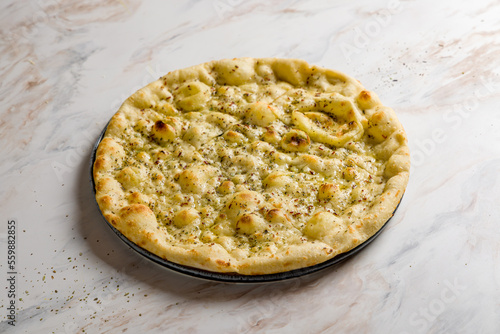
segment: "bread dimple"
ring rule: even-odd
[[[132,241],[163,258],[178,263],[207,270],[245,274],[266,274],[299,268],[321,262],[354,247],[374,234],[392,214],[405,189],[409,174],[409,154],[406,135],[393,110],[382,105],[376,94],[367,90],[357,81],[341,73],[308,64],[301,60],[265,58],[240,58],[215,61],[172,72],[143,88],[126,100],[110,121],[106,133],[97,150],[93,173],[96,186],[96,199],[106,219]]]
[[[251,213],[257,211],[264,204],[264,200],[262,195],[257,192],[253,191],[242,191],[233,195],[226,205],[226,211],[229,218],[234,219],[242,215],[247,213]]]
[[[217,171],[212,166],[199,165],[201,166],[194,166],[190,168],[184,170],[176,176],[176,180],[180,185],[182,189],[185,193],[194,193],[199,194],[205,191],[210,188],[209,179],[215,175]]]

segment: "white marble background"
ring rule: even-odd
[[[265,1],[220,0],[200,1],[114,1],[12,0],[0,2],[0,231],[1,247],[0,333],[115,333],[120,332],[219,333],[500,333],[500,2],[492,0],[456,1],[407,0]],[[413,166],[410,183],[397,214],[377,240],[352,259],[310,277],[267,285],[232,285],[201,281],[172,273],[145,260],[122,243],[102,221],[93,203],[88,174],[90,149],[103,127],[122,101],[135,90],[171,70],[211,60],[239,56],[275,56],[301,58],[315,64],[340,70],[358,78],[366,87],[377,92],[384,103],[395,108],[409,135]],[[15,328],[7,324],[7,219],[17,220],[17,320]]]

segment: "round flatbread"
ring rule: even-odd
[[[164,259],[183,265],[211,271],[252,275],[278,273],[315,265],[354,248],[373,236],[392,215],[404,192],[409,178],[410,159],[405,132],[392,109],[382,105],[375,94],[364,89],[358,81],[338,72],[311,65],[301,60],[268,58],[241,58],[211,62],[171,72],[130,96],[112,118],[97,149],[93,172],[97,202],[105,218],[132,242]]]

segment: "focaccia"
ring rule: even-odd
[[[113,116],[97,149],[93,172],[97,202],[105,218],[132,242],[168,261],[209,271],[250,275],[277,273],[315,265],[354,248],[373,236],[392,215],[404,192],[409,178],[410,160],[406,134],[392,109],[383,105],[375,94],[366,90],[358,81],[338,72],[311,65],[302,60],[267,58],[242,58],[210,62],[171,72],[130,96]]]

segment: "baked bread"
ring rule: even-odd
[[[93,172],[97,202],[105,218],[132,242],[168,261],[209,271],[250,275],[278,273],[315,265],[354,248],[375,234],[392,215],[404,192],[409,178],[410,159],[405,132],[392,109],[382,105],[375,94],[364,89],[358,81],[338,72],[311,65],[301,60],[268,58],[243,58],[215,61],[171,72],[130,96],[112,118],[97,149]]]

